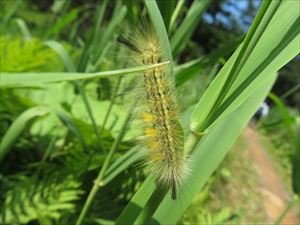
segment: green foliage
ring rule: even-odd
[[[0,36],[0,59],[1,57],[0,66],[0,72],[7,72],[42,71],[52,71],[62,69],[62,65],[57,58],[55,53],[41,42],[40,40],[36,39],[32,39],[25,41],[19,38],[11,38],[7,36]]]
[[[281,16],[290,5],[286,2],[282,3],[278,9],[279,1],[275,2],[265,1],[260,10],[241,47],[235,53],[222,69],[219,76],[214,80],[198,104],[192,116],[191,128],[194,132],[201,133],[207,130],[231,112],[232,112],[254,92],[255,88],[267,78],[265,74],[276,73],[280,68],[297,55],[299,51],[297,47],[299,39],[299,32],[295,31],[298,19],[296,11],[299,10],[295,8],[294,14],[287,20],[282,20]],[[283,28],[282,32],[275,36],[274,34],[279,27]],[[277,43],[276,49],[271,43]]]
[[[7,131],[2,139],[0,146],[0,163],[4,157],[12,146],[16,141],[20,134],[26,126],[29,121],[36,117],[43,116],[50,112],[47,108],[41,107],[32,107],[27,110],[20,115],[13,123]]]
[[[224,208],[219,211],[220,212],[214,213],[207,211],[203,211],[197,212],[195,216],[196,216],[195,221],[199,222],[199,224],[226,224],[227,220],[230,218],[231,214],[231,212],[229,208]],[[188,225],[194,223],[185,222],[182,224]],[[233,224],[235,223],[230,223]]]
[[[46,35],[49,36],[57,34],[66,26],[77,19],[79,13],[79,9],[74,9],[64,15],[60,20],[57,20],[47,32]]]
[[[263,1],[261,8],[243,42],[240,36],[229,42],[224,43],[208,54],[203,54],[208,43],[201,44],[196,35],[202,23],[213,29],[206,21],[200,22],[206,9],[210,12],[219,6],[216,2],[208,0],[191,2],[183,1],[132,1],[63,1],[0,1],[0,22],[6,32],[0,37],[0,69],[1,73],[0,106],[0,132],[1,136],[0,153],[1,164],[0,173],[0,223],[17,224],[132,224],[137,223],[176,224],[183,214],[182,224],[190,224],[194,222],[222,224],[232,220],[233,210],[228,208],[212,211],[205,208],[205,203],[214,184],[213,179],[221,179],[214,172],[273,85],[278,70],[299,53],[298,5],[293,1]],[[118,93],[132,89],[132,81],[144,71],[159,65],[129,67],[128,52],[114,45],[118,37],[125,34],[121,28],[126,16],[135,26],[141,15],[148,14],[163,44],[162,66],[167,66],[176,81],[176,88],[183,102],[178,105],[183,112],[181,120],[186,138],[186,152],[191,155],[191,173],[179,191],[178,203],[171,200],[167,190],[157,189],[152,177],[142,170],[141,149],[135,140],[139,138],[140,123],[131,124],[133,107],[128,97]],[[268,128],[280,128],[288,126],[291,131],[296,119],[287,113],[284,105],[277,101],[279,107],[274,111],[276,122]],[[287,158],[293,165],[293,177],[298,177],[299,155],[291,150],[291,144],[284,143],[291,152]],[[223,38],[208,36],[217,40],[223,40],[234,35],[223,29],[215,28],[214,34]],[[200,197],[200,206],[192,202],[195,196]],[[192,204],[190,218],[184,212]],[[299,183],[294,182],[295,192],[299,192]],[[235,50],[229,60],[226,58]],[[219,67],[224,64],[220,72]]]
[[[8,129],[11,122],[27,108],[28,108],[33,105],[32,100],[26,97],[22,97],[18,95],[11,90],[1,90],[0,93],[0,99],[2,100],[0,103],[0,112],[2,119],[0,119],[0,136],[3,137],[5,133]]]
[[[284,169],[286,174],[290,175],[292,179],[292,186],[295,193],[299,195],[300,188],[299,175],[300,168],[299,165],[300,160],[299,131],[299,112],[289,108],[285,106],[284,102],[280,98],[271,92],[269,95],[271,100],[275,103],[276,106],[272,108],[269,114],[261,123],[261,128],[270,138],[272,142],[273,150],[272,154],[275,156]]]
[[[74,201],[78,200],[82,192],[79,188],[81,184],[71,176],[64,177],[63,174],[44,174],[47,175],[47,179],[40,180],[38,176],[29,177],[19,176],[17,181],[13,181],[13,187],[7,191],[5,201],[1,209],[0,220],[2,223],[11,224],[25,224],[33,220],[39,221],[40,224],[49,224],[60,219],[60,218],[64,217],[69,213],[73,212],[76,206]]]
[[[194,1],[184,19],[182,23],[178,27],[175,32],[170,41],[170,42],[172,49],[173,54],[176,56],[182,51],[189,40],[201,18],[199,14],[201,15],[211,2],[210,0],[205,0],[201,1]]]

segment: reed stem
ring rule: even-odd
[[[103,186],[102,179],[103,181],[106,172],[115,152],[119,146],[127,130],[132,113],[130,110],[124,122],[120,133],[116,139],[115,140],[111,148],[110,149],[102,167],[98,174],[98,175],[90,192],[84,205],[78,218],[76,222],[76,225],[81,225],[93,201],[101,185],[102,186]]]

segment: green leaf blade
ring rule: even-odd
[[[1,88],[8,87],[24,87],[33,86],[45,83],[49,83],[67,81],[83,80],[87,79],[107,77],[112,77],[131,74],[147,70],[152,69],[158,66],[164,66],[170,62],[160,63],[151,65],[134,67],[130,68],[117,70],[107,71],[95,73],[73,73],[59,72],[37,73],[31,72],[33,73],[0,73]]]

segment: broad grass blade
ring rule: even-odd
[[[52,49],[58,54],[65,65],[65,66],[69,72],[76,72],[76,67],[70,56],[63,46],[58,42],[51,40],[50,41],[46,41],[45,44]]]
[[[49,110],[47,107],[40,106],[36,106],[28,109],[15,119],[11,126],[9,128],[4,135],[1,141],[0,146],[0,163],[4,157],[9,151],[11,147],[15,144],[19,136],[25,128],[28,123],[34,119],[39,117],[44,116],[51,112]]]
[[[211,66],[216,63],[223,57],[225,57],[234,51],[238,46],[241,43],[242,39],[238,38],[232,42],[229,43],[212,52],[208,55],[202,57],[180,65],[178,65],[175,69],[176,86],[182,85],[184,83],[189,80],[198,75],[200,75],[201,71],[202,71],[209,66]]]
[[[155,28],[158,36],[161,42],[162,50],[164,58],[164,60],[170,61],[169,70],[172,79],[174,79],[173,60],[172,54],[171,50],[168,36],[167,31],[165,27],[163,19],[161,15],[158,7],[155,1],[149,1],[145,0],[145,5],[146,5],[150,15],[150,17]]]
[[[202,133],[209,129],[221,119],[228,115],[232,112],[240,105],[253,93],[257,86],[261,84],[267,74],[274,74],[283,66],[299,53],[299,49],[298,45],[300,37],[299,33],[300,29],[297,25],[300,19],[298,18],[299,5],[292,1],[283,1],[279,7],[276,7],[276,13],[272,10],[274,7],[269,8],[271,11],[266,10],[265,15],[270,13],[274,16],[267,15],[271,20],[266,28],[260,36],[258,42],[250,45],[255,48],[251,50],[251,53],[246,60],[239,60],[241,48],[239,48],[219,73],[197,105],[192,117],[191,129],[196,133]],[[239,72],[233,77],[231,72],[234,64],[238,62],[241,63],[238,70]],[[289,17],[285,15],[289,8]],[[262,21],[266,21],[260,17],[257,17]],[[227,81],[234,79],[233,83]],[[231,85],[230,89],[225,85]],[[273,0],[271,4],[276,4]],[[261,25],[256,22],[256,26]]]
[[[174,0],[167,0],[169,1],[161,0],[157,0],[157,4],[159,8],[165,24],[166,29],[169,30],[170,20],[171,20],[172,12],[173,12],[176,1]]]

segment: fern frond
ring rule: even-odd
[[[41,180],[36,176],[31,178],[25,177],[17,183],[16,183],[12,189],[8,190],[5,196],[5,201],[0,213],[0,223],[9,224],[26,224],[31,221],[38,220],[40,224],[51,223],[51,221],[57,220],[67,212],[72,212],[75,207],[74,201],[77,200],[82,192],[79,188],[80,183],[71,176],[63,177],[57,175],[48,177]]]
[[[14,72],[37,71],[55,71],[59,70],[59,68],[63,69],[63,65],[57,57],[56,53],[51,49],[44,45],[42,41],[38,39],[31,39],[27,41],[24,41],[19,38],[10,38],[6,36],[0,36],[0,72]]]

